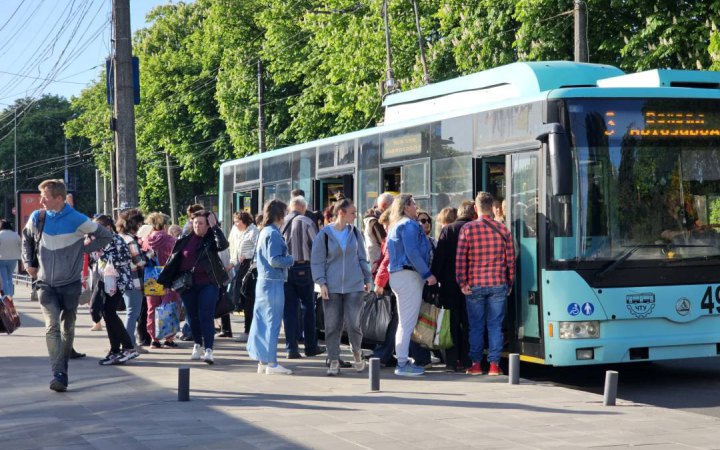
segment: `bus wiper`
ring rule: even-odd
[[[668,250],[675,248],[702,247],[710,247],[710,245],[700,244],[671,244],[663,243],[661,244],[639,244],[629,247],[618,259],[614,261],[604,269],[596,274],[595,277],[597,280],[601,280],[607,276],[610,273],[616,270],[618,266],[624,262],[638,250],[644,248],[665,248]]]

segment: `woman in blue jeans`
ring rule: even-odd
[[[291,370],[283,367],[277,363],[277,350],[280,328],[283,318],[285,297],[284,292],[284,283],[287,277],[287,269],[293,265],[295,259],[288,253],[288,249],[280,232],[286,211],[286,204],[278,200],[272,200],[264,206],[262,223],[263,227],[258,238],[256,249],[256,262],[258,275],[255,293],[255,302],[252,322],[248,339],[247,350],[251,358],[258,361],[258,373],[287,375],[292,374]]]
[[[230,247],[219,225],[215,216],[212,212],[201,210],[192,214],[192,230],[176,242],[169,260],[158,278],[158,282],[166,286],[172,286],[172,282],[191,273],[191,286],[186,286],[180,293],[192,330],[194,344],[191,360],[202,360],[208,364],[214,364],[213,348],[214,340],[214,314],[220,287],[229,279],[218,253]]]
[[[141,315],[142,307],[145,297],[143,291],[143,271],[146,264],[146,258],[144,253],[141,249],[140,245],[136,236],[140,226],[144,223],[144,217],[138,209],[129,209],[120,213],[115,225],[118,235],[124,240],[128,247],[131,256],[130,265],[134,289],[125,291],[123,297],[126,307],[126,313],[124,323],[129,336],[134,347],[139,354],[148,353],[142,346],[137,344],[135,334],[138,321]]]

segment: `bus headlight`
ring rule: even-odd
[[[585,339],[600,338],[600,321],[579,321],[577,322],[559,322],[559,335],[560,339]]]

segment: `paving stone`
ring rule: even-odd
[[[190,343],[179,343],[183,348],[155,350],[123,366],[99,367],[96,361],[108,351],[107,335],[88,331],[91,323],[87,309],[79,309],[75,346],[90,356],[70,362],[70,391],[60,395],[47,389],[51,378],[39,305],[27,302],[27,288],[17,288],[16,304],[26,324],[12,336],[0,336],[0,446],[1,450],[72,449],[276,449],[401,449],[409,442],[419,449],[466,448],[501,449],[651,448],[718,448],[719,419],[619,400],[617,407],[605,408],[599,395],[524,380],[520,386],[508,386],[506,377],[470,377],[442,372],[442,368],[433,368],[424,378],[411,380],[394,377],[391,370],[382,370],[381,393],[368,393],[367,372],[358,374],[346,370],[341,377],[325,377],[324,357],[280,362],[296,369],[296,375],[288,377],[256,375],[254,362],[248,360],[244,345],[223,339],[217,339],[215,366],[189,361]],[[177,402],[177,375],[179,366],[191,367],[191,402]],[[234,327],[240,329],[239,317],[233,316]]]

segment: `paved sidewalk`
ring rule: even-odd
[[[249,360],[243,345],[227,339],[217,339],[215,366],[189,360],[190,342],[179,349],[156,350],[122,366],[99,366],[97,362],[109,348],[105,332],[91,332],[88,309],[80,309],[74,347],[89,357],[70,362],[70,390],[62,395],[48,390],[50,375],[40,305],[28,301],[28,290],[20,286],[16,301],[24,326],[11,336],[0,335],[0,450],[51,449],[174,449],[178,448],[305,449],[397,449],[484,448],[489,449],[544,448],[555,449],[636,447],[657,449],[698,448],[720,448],[719,432],[720,420],[706,416],[620,401],[617,407],[603,407],[601,396],[523,380],[520,386],[507,385],[507,377],[473,377],[444,373],[440,367],[421,379],[397,379],[388,368],[382,371],[381,393],[370,393],[367,375],[344,370],[341,377],[325,377],[323,357],[280,362],[297,371],[290,377],[257,375],[255,362]],[[191,367],[191,402],[177,402],[177,368],[183,364]],[[234,329],[239,330],[242,324],[234,317]]]

